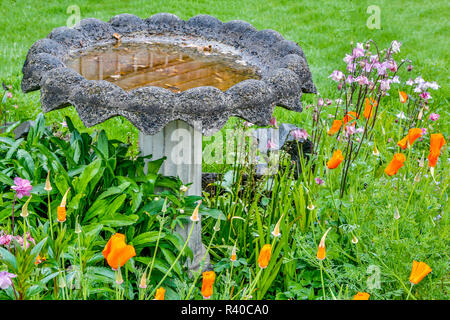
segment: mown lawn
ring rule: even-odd
[[[238,1],[234,0],[218,1],[180,1],[166,0],[144,1],[98,1],[88,0],[70,1],[2,0],[0,16],[0,80],[8,84],[12,84],[14,97],[11,103],[18,106],[13,119],[33,119],[40,111],[38,92],[25,95],[20,91],[21,69],[28,49],[37,40],[45,37],[54,28],[65,25],[70,15],[66,11],[70,5],[79,5],[82,19],[92,17],[107,21],[116,14],[129,13],[145,18],[160,12],[172,13],[186,20],[198,14],[209,14],[215,16],[224,22],[237,19],[248,21],[258,29],[273,29],[278,31],[288,39],[298,42],[305,52],[315,82],[321,95],[326,97],[333,92],[334,86],[327,77],[334,69],[343,67],[342,57],[351,49],[351,42],[362,42],[369,39],[374,39],[380,47],[387,47],[393,39],[402,42],[401,55],[414,61],[415,67],[425,80],[434,80],[442,87],[434,94],[435,106],[447,106],[449,90],[447,85],[448,75],[450,21],[448,17],[449,10],[447,1],[441,0],[432,1],[424,5],[423,1],[381,1],[377,0],[365,1],[262,1],[254,0]],[[125,140],[129,135],[134,142],[138,133],[125,119],[114,118],[94,129],[104,128],[110,137]],[[275,114],[279,122],[289,122],[308,128],[310,122],[306,115],[287,111],[278,107]],[[77,119],[76,111],[72,108],[50,113],[47,117],[49,124],[56,121],[61,122],[63,114],[72,116],[78,129],[84,127]],[[367,20],[371,14],[367,13],[367,7],[375,5],[380,8],[380,29],[369,29],[366,25]],[[442,107],[441,117],[448,120],[448,110]],[[312,101],[312,97],[304,97],[305,104]]]

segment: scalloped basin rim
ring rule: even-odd
[[[271,30],[257,30],[247,22],[236,20],[225,23],[209,15],[199,15],[185,21],[171,14],[161,13],[144,20],[136,16],[128,14],[117,15],[107,22],[91,18],[85,19],[73,28],[62,27],[54,29],[46,38],[36,41],[30,49],[23,67],[22,91],[28,92],[40,89],[42,110],[46,112],[71,105],[75,107],[83,123],[89,127],[105,121],[113,116],[123,116],[133,123],[141,132],[152,135],[157,133],[168,123],[175,120],[184,120],[192,126],[201,127],[203,134],[210,135],[220,130],[230,116],[237,116],[258,125],[268,125],[276,105],[298,112],[302,112],[301,93],[315,93],[316,91],[304,53],[298,44],[284,39],[278,32]],[[176,93],[164,88],[151,86],[126,91],[114,84],[103,80],[88,80],[68,67],[64,62],[68,55],[76,50],[85,49],[100,43],[113,40],[113,33],[119,34],[124,42],[142,39],[153,41],[158,38],[185,39],[200,43],[217,43],[221,49],[227,48],[248,64],[261,71],[261,80],[252,79],[241,81],[224,92],[211,86],[202,86]]]

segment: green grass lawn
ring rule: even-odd
[[[172,13],[186,20],[198,14],[210,14],[225,22],[237,19],[248,21],[258,29],[275,29],[286,38],[300,44],[306,54],[313,78],[321,95],[327,97],[335,91],[334,85],[327,77],[334,69],[346,67],[341,59],[351,50],[351,42],[362,42],[368,39],[373,39],[382,47],[387,47],[393,39],[403,42],[400,56],[414,60],[415,70],[426,80],[435,80],[442,87],[432,95],[435,99],[434,106],[447,106],[449,91],[447,84],[448,78],[449,44],[448,38],[450,24],[448,3],[443,0],[435,0],[424,5],[423,1],[328,1],[286,1],[276,0],[261,1],[253,0],[239,1],[235,0],[217,1],[174,1],[170,0],[140,1],[112,1],[102,2],[90,0],[69,1],[1,0],[0,27],[0,80],[13,86],[14,97],[10,104],[17,105],[13,119],[32,119],[40,112],[39,92],[24,94],[20,91],[21,70],[27,51],[36,40],[46,37],[53,28],[65,25],[68,18],[67,8],[71,5],[79,5],[82,19],[92,17],[107,21],[113,16],[122,13],[129,13],[145,18],[160,12]],[[132,141],[136,141],[137,131],[126,119],[116,118],[95,127],[105,129],[110,137],[126,140],[129,135]],[[275,114],[279,122],[289,122],[308,128],[310,121],[305,115],[277,108]],[[46,119],[49,123],[62,121],[63,115],[70,115],[79,129],[83,128],[73,107],[48,114]],[[380,9],[380,29],[369,29],[366,24],[369,15],[367,7],[376,4]],[[441,118],[447,119],[448,111],[444,108],[437,108],[442,110]],[[307,104],[314,97],[305,95],[303,101]]]

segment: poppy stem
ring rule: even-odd
[[[325,289],[323,275],[323,263],[321,259],[319,262],[320,266],[321,278],[322,287],[323,295],[323,299],[326,300]]]
[[[187,238],[180,252],[175,260],[172,264],[169,269],[164,276],[160,281],[157,286],[156,285],[149,296],[152,297],[155,293],[156,289],[159,288],[164,281],[172,270],[180,258],[184,251],[189,241],[193,231],[194,227],[196,224],[194,221],[191,225],[191,228]]]
[[[408,295],[406,300],[409,300],[410,295],[411,297],[411,292],[414,285],[412,282],[409,290]]]
[[[208,254],[212,244],[214,238],[216,233],[216,230],[214,230],[214,232],[212,236],[203,258],[201,261],[200,265],[200,269],[197,274],[195,279],[192,284],[187,296],[186,296],[185,300],[188,300],[192,292],[199,277],[203,270],[204,264],[204,262]]]
[[[53,241],[53,226],[52,219],[51,208],[50,197],[50,193],[51,192],[47,191],[48,199],[48,212],[50,228],[50,234]]]
[[[13,203],[12,206],[12,235],[14,238],[15,232],[14,234],[15,224],[14,216],[15,212],[15,205],[17,197],[17,192],[14,197]]]

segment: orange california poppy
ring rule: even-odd
[[[443,147],[446,142],[442,134],[440,133],[436,133],[438,134],[431,134],[430,139],[430,152],[428,157],[429,163],[429,167],[435,167],[437,163],[438,157],[439,157],[441,148]]]
[[[399,95],[400,101],[401,103],[405,103],[407,101],[408,97],[406,93],[407,92],[401,91],[399,91]]]
[[[115,233],[117,234],[112,235],[102,252],[104,257],[111,268],[116,269],[123,266],[130,258],[136,256],[136,253],[134,247],[125,243],[125,235],[119,233]]]
[[[373,113],[373,108],[377,107],[378,104],[377,101],[371,98],[366,98],[365,101],[365,107],[364,112],[363,114],[366,119],[371,117]]]
[[[164,300],[165,298],[165,289],[162,287],[161,287],[156,290],[155,299],[153,300]]]
[[[409,131],[406,137],[405,137],[397,143],[401,148],[402,149],[406,149],[409,141],[409,145],[412,146],[415,141],[416,140],[420,137],[422,136],[422,129],[420,128],[411,128],[413,129],[409,129]]]
[[[359,119],[359,115],[355,112],[353,111],[348,112],[344,117],[343,120],[344,125],[351,121],[355,119]]]
[[[271,255],[271,244],[265,244],[261,249],[260,253],[259,254],[258,261],[259,267],[263,269],[267,267],[269,263]]]
[[[353,300],[369,300],[370,294],[365,292],[358,292],[353,298]]]
[[[215,272],[213,271],[206,271],[204,272],[203,273],[203,280],[201,292],[204,298],[204,299],[208,299],[212,296],[213,292],[213,286],[215,279]]]
[[[46,262],[46,260],[45,256],[42,256],[42,258],[39,254],[36,258],[35,263],[33,264],[37,265],[44,262],[45,260]]]
[[[328,136],[329,134],[330,136],[336,134],[340,129],[342,125],[342,121],[340,120],[334,120],[332,126],[328,132]]]
[[[326,237],[328,233],[331,229],[331,227],[327,229],[327,230],[322,237],[318,247],[317,256],[316,254],[318,260],[324,260],[326,256],[325,243]]]
[[[387,175],[391,176],[396,174],[400,168],[404,165],[404,162],[406,159],[405,155],[404,155],[400,153],[396,153],[391,161],[385,169],[384,171]]]
[[[333,169],[337,168],[344,159],[344,158],[340,149],[338,149],[338,150],[334,152],[331,158],[327,163],[327,167],[330,169]]]
[[[421,262],[413,261],[413,265],[411,273],[409,280],[412,284],[417,284],[428,274],[433,270],[426,264],[427,263]]]

